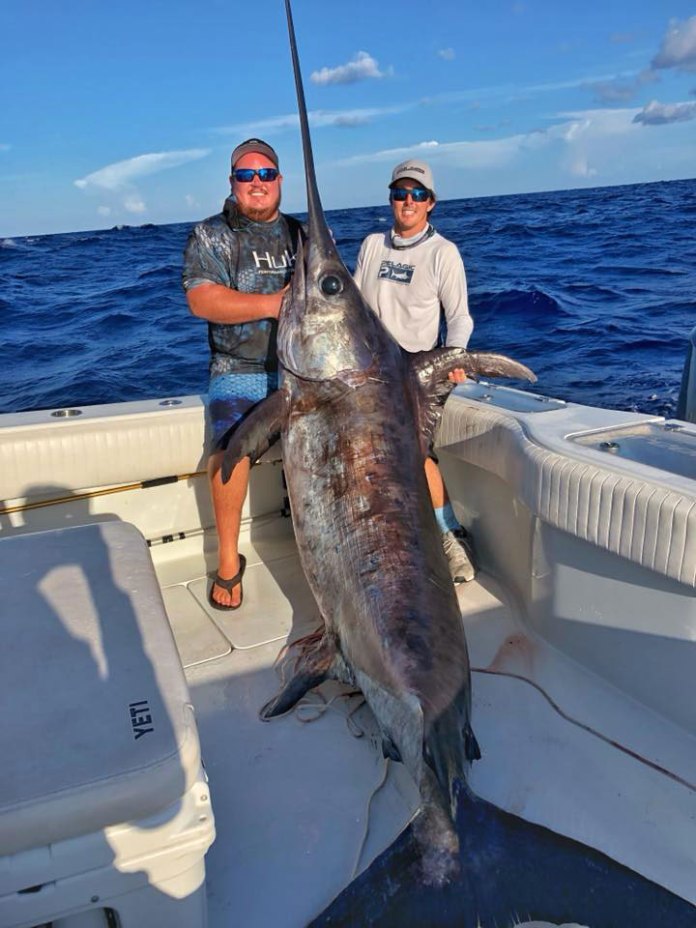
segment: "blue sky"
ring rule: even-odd
[[[386,0],[296,0],[294,11],[321,192],[326,209],[385,203],[390,168],[405,157],[422,156],[433,165],[439,196],[444,199],[696,177],[696,3],[679,0],[486,0],[434,0],[430,3]],[[305,196],[296,108],[282,0],[241,3],[230,0],[3,0],[1,9],[3,105],[0,109],[0,233],[2,237],[109,227],[113,225],[191,221],[218,211],[226,192],[230,150],[245,137],[259,134],[278,148],[284,179],[284,209],[304,211]]]

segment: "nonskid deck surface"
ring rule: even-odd
[[[319,623],[318,610],[303,578],[289,520],[274,518],[253,524],[240,545],[248,560],[242,608],[220,613],[207,603],[209,559],[185,541],[152,551],[194,702],[216,820],[217,838],[206,858],[210,928],[305,925],[400,832],[418,806],[414,787],[401,765],[389,763],[384,784],[367,804],[385,776],[385,764],[371,713],[363,705],[353,717],[363,736],[346,719],[360,697],[339,697],[326,712],[311,710],[263,724],[257,712],[281,685],[274,662],[285,641],[313,630]],[[693,739],[523,630],[509,596],[492,577],[482,575],[458,588],[473,670],[473,723],[484,757],[473,766],[470,783],[477,794],[508,810],[598,848],[695,903],[696,795],[692,787],[696,750]],[[329,701],[341,688],[324,688]]]

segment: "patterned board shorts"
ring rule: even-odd
[[[211,378],[208,391],[208,409],[212,428],[211,451],[224,450],[233,430],[251,410],[255,406],[278,388],[278,373],[268,373],[234,373],[217,375]]]

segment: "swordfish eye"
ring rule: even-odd
[[[333,296],[339,294],[343,289],[343,285],[340,279],[333,275],[325,275],[320,282],[320,287],[323,293],[328,296]]]

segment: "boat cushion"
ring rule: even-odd
[[[199,397],[182,397],[175,406],[165,406],[155,401],[84,407],[76,417],[54,418],[49,410],[0,415],[0,500],[53,498],[67,495],[76,490],[144,481],[205,470],[206,452],[206,420],[204,404]]]
[[[543,446],[531,437],[532,426],[503,411],[453,394],[448,401],[438,435],[438,447],[472,464],[494,473],[506,482],[534,515],[550,525],[691,587],[696,587],[696,496],[687,489],[694,486],[693,481],[629,463],[623,473],[610,469],[621,464],[606,455],[564,440],[568,425],[566,420],[559,418],[557,447],[562,448],[562,453]],[[542,414],[547,417],[564,416],[560,411]]]
[[[1,633],[0,702],[4,708],[0,725],[0,854],[9,854],[102,829],[108,825],[141,819],[177,802],[195,782],[200,762],[198,735],[186,683],[146,543],[132,524],[114,521],[0,538],[0,627]]]

